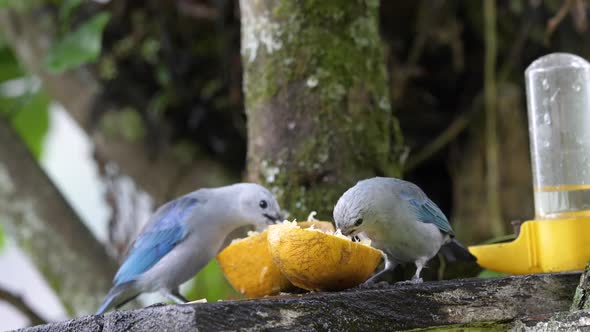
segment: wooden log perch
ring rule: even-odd
[[[545,274],[489,279],[465,279],[417,284],[398,284],[337,292],[313,293],[272,297],[254,300],[230,301],[181,305],[162,305],[136,310],[110,312],[104,315],[83,317],[68,321],[39,326],[23,330],[40,332],[61,331],[139,331],[152,330],[185,331],[198,329],[204,331],[240,330],[347,331],[391,331],[433,327],[472,326],[507,329],[513,326],[526,327],[561,318],[581,322],[579,317],[590,317],[588,313],[557,313],[569,310],[576,287],[580,278],[578,273]]]
[[[510,328],[514,331],[586,331],[590,330],[590,311],[577,311],[573,312],[561,312],[553,315],[530,317],[516,320]]]

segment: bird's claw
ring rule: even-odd
[[[412,279],[403,281],[396,282],[396,284],[405,285],[412,285],[419,284],[423,282],[423,279],[421,278],[417,278],[413,277]]]
[[[423,282],[423,279],[418,277],[414,277],[409,281],[413,284],[419,284]]]
[[[376,281],[368,280],[363,283],[360,284],[356,287],[354,288],[359,289],[366,289],[385,288],[390,286],[390,284],[386,281]]]
[[[378,283],[379,276],[378,274],[368,279],[359,286],[362,286],[364,288],[370,287]]]

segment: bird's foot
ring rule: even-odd
[[[421,278],[412,277],[412,279],[403,281],[396,282],[396,286],[397,284],[404,285],[410,285],[419,284],[423,282],[423,279]]]
[[[359,288],[361,286],[365,288],[371,287],[379,282],[379,278],[380,276],[381,275],[377,274],[372,277],[368,279],[360,285],[359,284]]]
[[[178,290],[173,291],[163,290],[162,293],[166,298],[176,304],[184,304],[188,302],[188,300],[181,295],[178,291]]]
[[[385,288],[389,286],[391,285],[386,281],[380,281],[376,280],[372,281],[373,280],[368,280],[354,288],[359,289],[366,289]]]
[[[409,281],[413,284],[419,284],[423,282],[423,279],[419,277],[411,277],[413,278]]]

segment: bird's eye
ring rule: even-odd
[[[361,218],[360,218],[356,220],[354,224],[355,226],[359,226],[363,223],[363,219]]]
[[[263,209],[266,209],[268,206],[268,204],[266,200],[262,200],[259,202],[259,206]]]

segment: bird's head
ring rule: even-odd
[[[339,228],[344,235],[355,235],[368,230],[374,222],[374,216],[371,207],[371,200],[363,186],[357,185],[347,190],[339,199],[334,209],[333,215],[336,226]]]
[[[240,214],[245,221],[249,224],[253,224],[258,228],[262,228],[268,225],[277,223],[277,222],[282,220],[282,218],[279,205],[272,193],[262,186],[252,183],[242,183],[239,193],[239,206]]]

